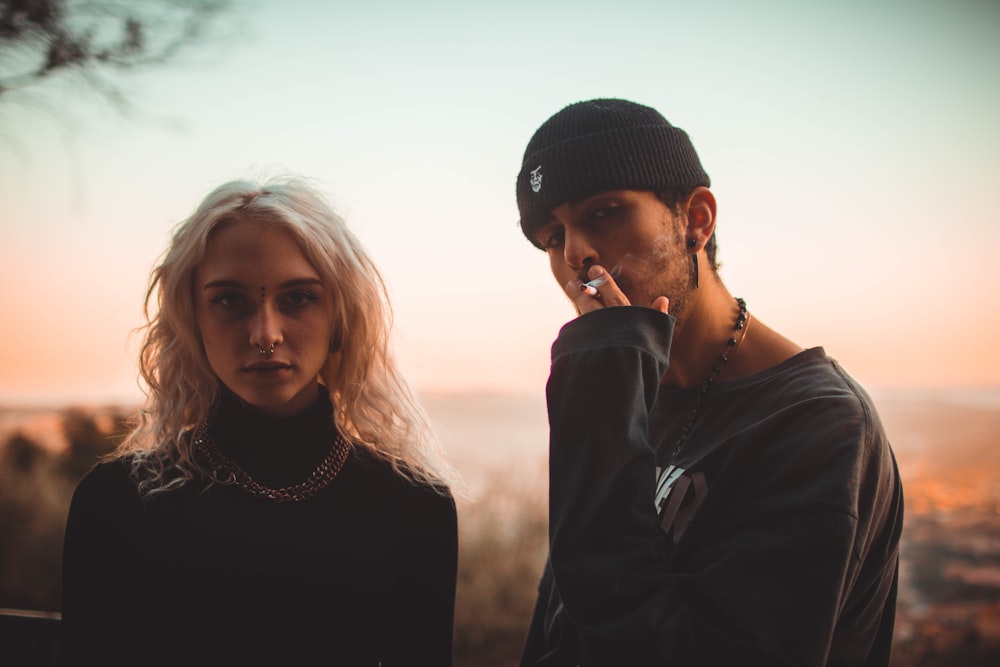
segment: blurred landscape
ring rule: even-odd
[[[917,390],[872,392],[894,447],[904,483],[907,503],[893,667],[975,666],[1000,664],[1000,415],[999,390]],[[542,398],[495,395],[439,395],[422,397],[443,444],[468,483],[468,496],[459,500],[460,555],[454,664],[486,667],[516,664],[546,552],[546,418]],[[101,453],[108,451],[133,406],[83,406],[25,407],[0,407],[0,607],[58,612],[62,532],[72,488]],[[0,663],[5,663],[4,647],[0,641]]]

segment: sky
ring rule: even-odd
[[[147,278],[174,229],[212,188],[230,179],[291,173],[312,178],[356,232],[385,276],[394,310],[394,346],[404,373],[420,393],[541,393],[547,376],[550,344],[574,312],[549,273],[547,261],[518,231],[514,184],[525,146],[537,126],[568,103],[598,97],[621,97],[652,106],[692,137],[718,202],[717,230],[722,279],[756,317],[805,347],[821,345],[869,388],[998,387],[1000,204],[1000,4],[990,0],[777,1],[703,3],[659,1],[356,2],[235,0],[232,10],[206,28],[206,40],[169,63],[115,78],[130,103],[127,112],[116,110],[71,75],[0,96],[0,401],[5,403],[138,401],[135,361]]]

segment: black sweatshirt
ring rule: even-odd
[[[699,389],[662,388],[658,382],[666,369],[675,318],[647,308],[620,307],[591,312],[565,325],[554,345],[547,394],[550,428],[550,551],[521,665],[797,665],[888,665],[892,639],[904,499],[893,455],[870,397],[820,348],[810,349],[766,371],[715,385],[705,396],[693,427],[676,460],[671,458]]]
[[[278,503],[250,495],[239,488],[194,482],[142,501],[124,460],[99,465],[77,486],[65,534],[61,658],[62,665],[193,665],[206,664],[450,666],[457,559],[457,518],[452,497],[404,481],[382,460],[356,447],[338,476],[316,496],[301,502]],[[256,414],[227,394],[209,429],[221,449],[261,483],[276,488],[302,482],[328,452],[336,434],[327,399],[300,416],[276,420]]]

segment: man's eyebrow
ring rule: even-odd
[[[532,237],[537,240],[540,234],[550,227],[557,223],[554,217],[549,217],[549,218],[542,220],[535,228],[532,233]]]

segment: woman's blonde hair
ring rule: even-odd
[[[224,183],[209,194],[191,216],[177,226],[161,262],[151,272],[144,305],[146,321],[138,368],[145,385],[146,401],[134,427],[113,456],[132,456],[132,469],[144,496],[173,489],[206,472],[193,456],[189,431],[207,417],[219,393],[219,382],[208,362],[199,333],[193,300],[193,278],[213,230],[227,221],[250,220],[282,229],[292,236],[333,294],[335,322],[331,340],[339,342],[339,351],[332,352],[320,375],[331,396],[337,428],[350,440],[389,461],[401,476],[446,490],[458,483],[454,470],[446,463],[427,417],[397,369],[390,348],[392,314],[384,279],[353,233],[315,188],[299,177],[279,177],[257,183],[241,180]]]

